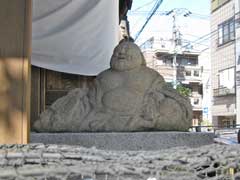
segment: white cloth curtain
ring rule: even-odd
[[[111,56],[114,48],[118,42],[118,35],[119,31],[118,26],[119,19],[118,14],[119,5],[118,4],[118,0],[33,0],[33,22],[32,45],[32,65],[52,70],[74,74],[91,75],[96,75],[100,72],[108,68]]]

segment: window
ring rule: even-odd
[[[184,57],[181,62],[181,65],[188,65],[189,64],[189,60],[188,59],[184,59]]]
[[[203,87],[204,86],[200,85],[198,87],[198,93],[201,95],[203,95]]]
[[[192,57],[185,56],[177,58],[177,62],[179,65],[186,66],[193,66],[198,64],[198,57],[196,56],[197,57]]]
[[[191,76],[191,71],[189,70],[185,70],[186,76]]]
[[[194,60],[187,58],[183,58],[179,60],[181,65],[185,66],[189,66],[193,65],[197,64],[194,62]],[[196,64],[194,64],[194,63],[195,63]]]
[[[219,72],[219,86],[221,87],[225,87],[229,89],[230,89],[234,88],[235,84],[235,76],[234,78],[235,73],[235,69],[234,68],[230,68]]]
[[[199,71],[198,70],[194,70],[194,76],[199,77]]]
[[[234,40],[235,36],[235,29],[234,20],[233,20],[229,22],[229,34],[230,38],[229,36],[230,40]]]
[[[196,105],[200,104],[199,103],[199,99],[198,98],[194,98],[193,104]]]
[[[223,28],[221,24],[218,28],[218,42],[219,46],[221,44],[223,44]]]
[[[164,59],[163,62],[163,64],[168,65],[172,65],[172,60],[168,59]]]
[[[223,42],[227,42],[229,39],[229,28],[228,24],[223,24]]]
[[[224,120],[223,125],[225,128],[230,128],[231,124],[230,125],[230,121],[225,121]]]
[[[218,45],[222,45],[235,39],[235,25],[234,18],[230,18],[232,19],[226,21],[223,23],[219,25],[218,26]]]

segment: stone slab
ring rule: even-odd
[[[89,148],[92,147],[96,147],[97,149],[110,150],[156,150],[165,149],[173,147],[185,146],[190,147],[197,147],[214,143],[214,133],[205,133],[183,132],[137,132],[135,133],[31,133],[31,143],[57,144],[78,145]]]

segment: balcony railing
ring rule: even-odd
[[[231,95],[236,93],[235,90],[235,88],[232,88],[230,89],[226,87],[223,87],[215,89],[213,91],[213,96],[222,96]]]

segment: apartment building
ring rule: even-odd
[[[230,126],[236,124],[236,90],[235,86],[236,58],[235,29],[235,0],[212,0],[211,3],[211,76],[213,97],[212,108],[212,114],[213,124],[216,126]]]
[[[178,84],[181,84],[191,90],[190,98],[193,109],[193,120],[192,125],[195,126],[200,125],[202,121],[202,115],[203,109],[202,105],[203,97],[203,92],[202,77],[203,67],[199,66],[198,61],[199,53],[197,52],[188,51],[182,52],[178,51],[177,58],[177,80]],[[171,43],[169,40],[168,42],[162,39],[155,39],[154,36],[140,46],[146,59],[147,66],[154,69],[160,73],[164,78],[166,82],[171,83],[173,82],[174,78],[173,55],[171,48]]]
[[[235,24],[236,46],[236,94],[237,116],[237,124],[240,124],[240,0],[235,0]]]

